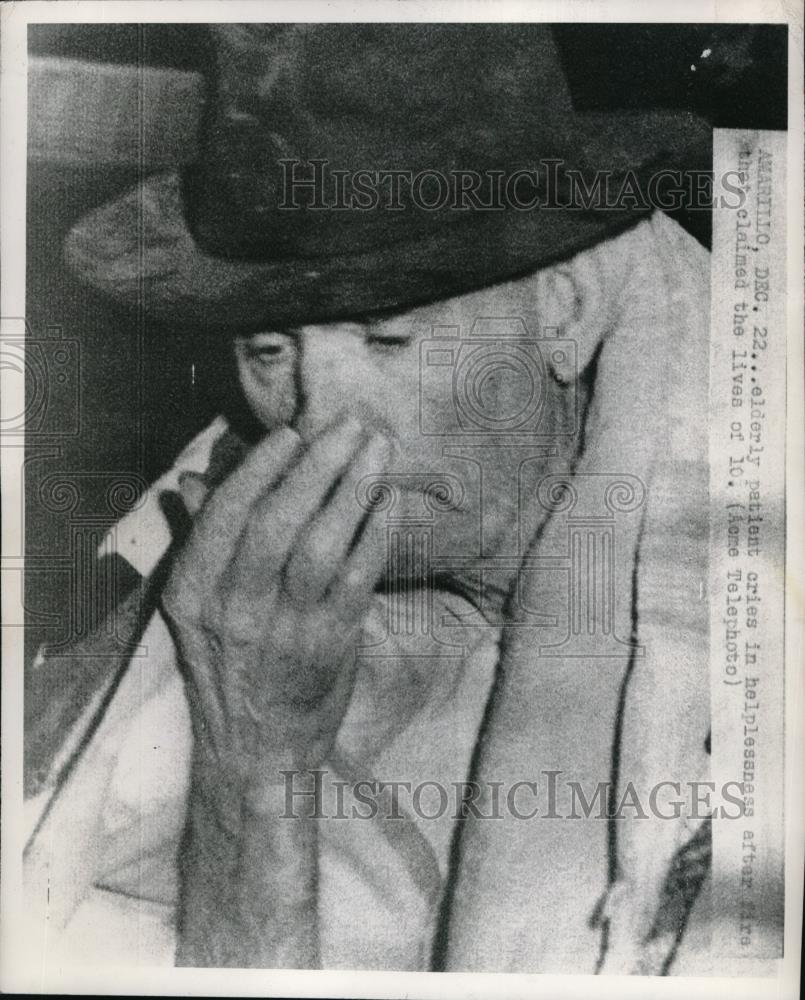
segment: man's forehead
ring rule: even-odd
[[[280,333],[297,336],[308,330],[337,332],[374,333],[387,334],[392,331],[414,337],[431,335],[436,327],[455,327],[459,333],[468,333],[479,319],[493,317],[520,318],[528,329],[539,323],[540,306],[537,285],[537,272],[512,281],[496,284],[450,297],[402,309],[392,309],[324,322],[318,322],[282,330],[263,329],[245,333],[244,338],[252,338],[272,333]]]

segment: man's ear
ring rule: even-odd
[[[554,336],[575,344],[575,371],[570,372],[565,361],[554,362],[550,356],[548,362],[552,374],[559,382],[566,382],[578,377],[586,370],[602,343],[617,325],[622,299],[620,294],[630,273],[630,263],[639,237],[634,228],[614,239],[598,245],[567,261],[537,272],[535,294],[540,336]]]

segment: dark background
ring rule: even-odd
[[[75,632],[74,594],[91,586],[81,560],[111,520],[105,491],[117,476],[137,491],[166,468],[184,443],[218,411],[223,368],[194,338],[192,333],[164,329],[121,312],[80,284],[63,268],[62,245],[66,232],[81,215],[138,182],[137,169],[29,163],[27,189],[27,322],[33,343],[42,342],[42,356],[49,365],[60,340],[68,345],[75,372],[49,398],[48,420],[28,435],[26,462],[26,600],[29,652],[43,641],[59,644]],[[715,127],[787,128],[787,28],[783,26],[644,25],[556,25],[555,31],[577,109],[686,108],[708,117]],[[210,64],[210,42],[204,25],[42,25],[29,27],[30,54],[206,71]],[[705,246],[709,239],[709,214],[701,211],[679,219]],[[77,483],[81,496],[64,501],[57,486],[62,480]]]

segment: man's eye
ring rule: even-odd
[[[282,354],[285,348],[279,344],[258,348],[249,348],[249,358],[265,361],[275,358]]]
[[[242,345],[246,357],[249,361],[266,366],[271,366],[283,360],[292,346],[292,339],[286,335],[278,334],[274,335],[264,335]]]

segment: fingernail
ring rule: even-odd
[[[363,431],[363,426],[357,417],[351,415],[342,421],[340,431],[351,437],[356,436]]]
[[[399,445],[396,439],[381,432],[374,432],[372,439],[376,446],[381,449],[387,462],[396,459],[399,453]]]
[[[288,426],[285,426],[273,432],[269,435],[273,437],[274,441],[279,441],[284,444],[294,444],[300,441],[300,435],[296,430]]]
[[[376,431],[371,434],[369,444],[375,449],[390,454],[392,449],[392,443],[390,439],[381,432]]]

